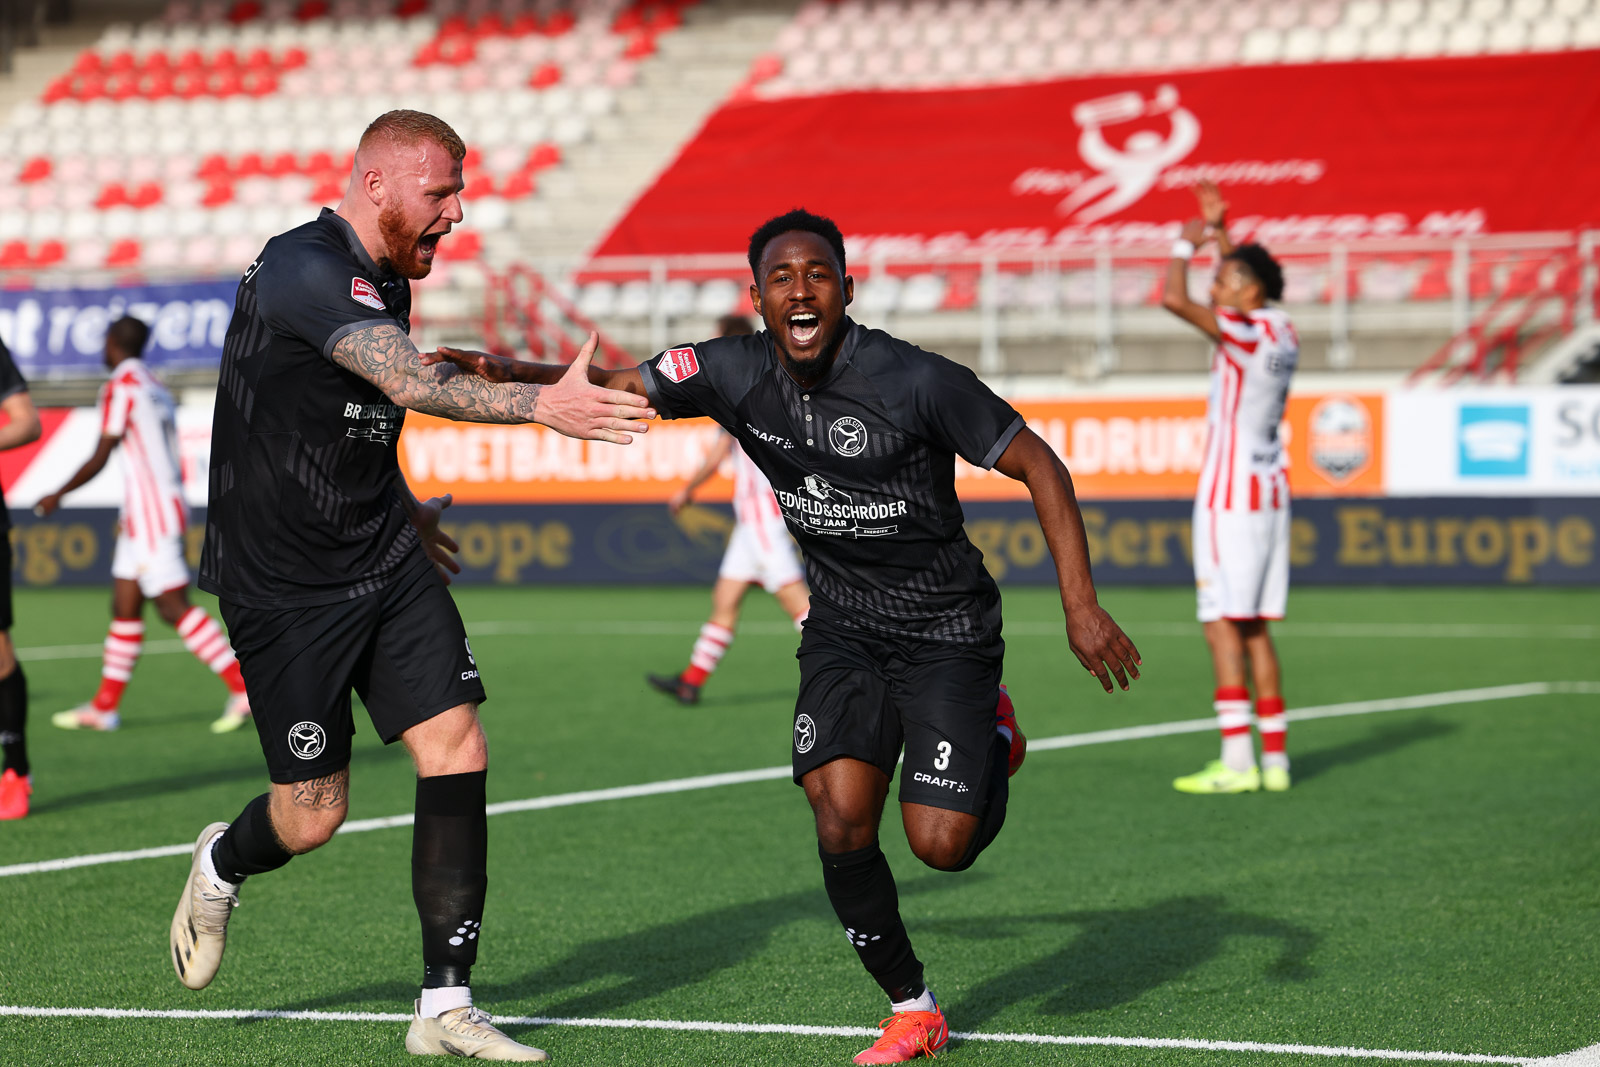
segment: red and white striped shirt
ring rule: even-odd
[[[161,538],[181,536],[188,521],[183,495],[173,396],[138,358],[129,358],[118,364],[109,381],[101,388],[102,435],[120,438],[124,480],[124,497],[120,517],[124,534],[153,547]]]
[[[1298,358],[1298,337],[1289,319],[1280,308],[1263,308],[1248,312],[1220,307],[1214,310],[1222,336],[1213,358],[1207,409],[1208,433],[1207,448],[1197,491],[1197,505],[1215,510],[1254,510],[1282,508],[1288,504],[1287,457],[1279,434],[1290,383]]]
[[[782,514],[769,481],[736,442],[731,449],[729,458],[733,465],[734,487],[734,507],[736,522],[762,528],[772,520],[781,519]]]

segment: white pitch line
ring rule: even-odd
[[[1423,1062],[1494,1064],[1551,1064],[1592,1050],[1583,1050],[1549,1059],[1499,1055],[1217,1040],[1078,1036],[1016,1033],[951,1032],[952,1039],[1020,1044],[1253,1052]],[[79,1018],[229,1020],[249,1019],[327,1022],[409,1022],[411,1015],[399,1013],[296,1011],[237,1009],[200,1010],[190,1009],[41,1008],[0,1005],[0,1015]],[[506,1025],[553,1026],[747,1034],[775,1034],[803,1036],[877,1037],[878,1028],[648,1019],[578,1018],[496,1015],[495,1022]]]
[[[1489,639],[1600,640],[1600,625],[1572,624],[1406,623],[1313,623],[1280,622],[1272,624],[1273,635],[1286,638]],[[607,622],[603,621],[545,622],[522,620],[470,622],[466,628],[473,637],[555,635],[638,637],[665,636],[691,636],[699,633],[699,623],[668,621]],[[27,661],[101,659],[104,650],[100,644],[71,644],[17,648],[18,658]],[[1131,622],[1127,625],[1134,638],[1196,637],[1200,631],[1199,622]],[[1005,636],[1013,638],[1065,636],[1061,624],[1024,622],[1006,625]],[[791,623],[752,621],[742,623],[738,632],[747,636],[792,637],[796,634]],[[143,655],[173,654],[187,651],[180,640],[146,640]]]
[[[1298,721],[1427,708],[1555,694],[1600,694],[1600,682],[1579,681],[1571,682],[1535,682],[1307,707],[1287,713],[1290,721]],[[786,779],[793,775],[790,765],[738,771],[507,801],[488,805],[486,814],[495,815],[702,790],[731,785]],[[1035,752],[1214,730],[1215,718],[1202,718],[1029,740],[1029,750]],[[22,863],[0,867],[0,878],[192,853],[192,844],[186,843]],[[337,833],[344,834],[410,826],[414,820],[411,813],[346,822]]]

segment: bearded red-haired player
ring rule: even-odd
[[[1212,656],[1216,683],[1214,706],[1222,736],[1221,756],[1197,773],[1175,779],[1174,788],[1187,793],[1231,793],[1286,790],[1290,783],[1279,663],[1267,623],[1284,616],[1288,589],[1290,514],[1285,452],[1278,432],[1298,354],[1298,337],[1286,313],[1268,304],[1283,297],[1283,271],[1260,244],[1233,245],[1225,230],[1226,205],[1215,185],[1206,181],[1196,189],[1204,218],[1190,221],[1175,244],[1166,279],[1162,305],[1216,341],[1207,407],[1208,442],[1194,509],[1193,544],[1199,615]],[[1187,289],[1188,264],[1198,245],[1215,238],[1221,256],[1210,292],[1210,308],[1191,301]],[[1255,719],[1263,757],[1258,769],[1250,730],[1252,717],[1247,667],[1255,685]]]

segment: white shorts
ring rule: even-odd
[[[119,533],[112,562],[112,578],[137,581],[142,594],[151,600],[162,593],[190,584],[190,574],[184,555],[184,540],[182,535],[158,538],[153,545],[142,539],[131,538],[124,533]]]
[[[1197,613],[1198,621],[1280,619],[1284,617],[1289,583],[1290,509],[1213,510],[1198,506],[1194,510],[1192,540],[1197,591]]]
[[[773,593],[786,586],[803,580],[804,574],[796,549],[783,519],[779,517],[760,524],[740,523],[735,525],[719,570],[719,578],[761,584],[767,592]]]

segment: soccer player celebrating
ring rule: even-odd
[[[9,514],[0,495],[0,566],[4,591],[0,591],[0,820],[22,819],[30,812],[31,770],[26,747],[27,683],[10,637],[13,620],[11,588],[12,563]],[[7,421],[0,428],[0,452],[23,447],[39,439],[42,427],[26,383],[4,344],[0,341],[0,411]]]
[[[35,509],[43,517],[55,512],[64,496],[97,476],[120,444],[123,463],[124,494],[113,561],[112,623],[105,643],[100,687],[90,703],[52,716],[54,725],[67,729],[116,730],[120,724],[119,702],[140,656],[144,634],[143,610],[146,599],[153,600],[162,619],[177,630],[187,649],[226,683],[229,693],[222,716],[210,725],[214,733],[233,731],[250,718],[250,703],[237,661],[219,625],[203,608],[189,604],[187,589],[190,577],[185,557],[184,533],[187,526],[173,399],[141,358],[150,330],[140,319],[126,316],[111,325],[104,341],[104,360],[113,377],[100,389],[101,437],[95,452],[60,490],[41,499]]]
[[[1289,789],[1290,778],[1279,664],[1267,621],[1284,617],[1288,589],[1290,517],[1286,459],[1278,431],[1298,356],[1298,337],[1285,312],[1267,302],[1281,300],[1284,283],[1280,264],[1259,244],[1232,245],[1226,231],[1226,205],[1215,185],[1207,181],[1196,189],[1204,218],[1189,221],[1172,250],[1162,304],[1218,343],[1212,361],[1207,409],[1208,440],[1193,513],[1193,549],[1199,611],[1215,672],[1214,705],[1222,737],[1220,757],[1196,773],[1175,779],[1174,788],[1187,793],[1237,793]],[[1216,239],[1221,258],[1210,291],[1210,308],[1191,301],[1187,289],[1188,261],[1207,239]],[[1251,705],[1246,666],[1255,684],[1256,725],[1261,737],[1262,759],[1258,770],[1251,734]]]
[[[690,502],[694,490],[712,476],[724,460],[732,456],[735,482],[734,500],[735,522],[712,593],[712,613],[693,648],[689,665],[678,676],[646,675],[650,685],[689,706],[699,701],[700,689],[731,645],[745,595],[757,582],[773,595],[799,628],[809,611],[809,595],[799,561],[769,481],[730,436],[724,434],[709,451],[700,469],[668,502],[674,516]],[[719,336],[751,335],[754,331],[747,317],[729,314],[720,322]]]
[[[892,1004],[881,1038],[855,1058],[857,1063],[896,1063],[938,1051],[949,1032],[899,914],[896,884],[879,844],[880,815],[903,747],[900,810],[911,849],[927,866],[964,871],[994,839],[1005,821],[1009,774],[1022,762],[1026,743],[1000,685],[1003,653],[999,591],[965,534],[954,482],[954,456],[1026,483],[1058,572],[1069,647],[1108,692],[1138,675],[1139,653],[1096,599],[1081,520],[1066,467],[1019,415],[966,368],[848,319],[853,290],[839,228],[827,219],[799,209],[762,224],[750,240],[751,300],[767,331],[674,348],[630,370],[595,373],[597,381],[646,395],[665,419],[709,415],[727,430],[768,477],[805,557],[813,598],[798,653],[800,676],[792,744],[793,773],[814,810],[824,886],[851,943]],[[443,350],[438,356],[494,378],[550,382],[562,369]]]
[[[218,595],[238,653],[272,784],[232,821],[203,829],[170,931],[171,960],[183,985],[203,989],[216,974],[241,884],[327,842],[347,815],[352,734],[351,690],[358,692],[381,739],[405,743],[417,772],[411,880],[422,933],[423,982],[405,1044],[410,1053],[525,1061],[548,1058],[500,1032],[472,1002],[468,975],[477,955],[486,894],[486,743],[476,711],[485,694],[464,628],[440,571],[458,568],[437,522],[449,496],[418,504],[400,476],[395,445],[407,408],[463,421],[543,424],[569,435],[626,444],[652,414],[644,398],[593,387],[581,367],[552,386],[492,384],[449,368],[425,367],[409,337],[410,281],[428,275],[440,240],[461,220],[463,141],[439,118],[413,111],[392,111],[373,121],[360,140],[349,186],[338,208],[271,240],[241,278],[220,369],[201,586]]]

